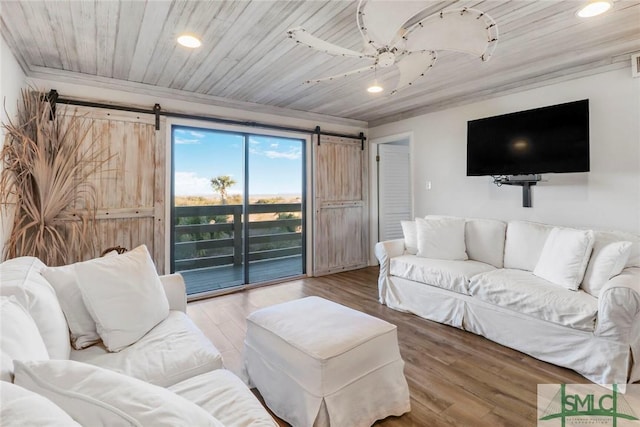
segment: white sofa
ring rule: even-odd
[[[2,394],[0,398],[2,425],[76,425],[71,422],[56,422],[36,418],[45,414],[53,414],[51,410],[38,411],[34,406],[43,401],[40,395],[32,396],[32,403],[27,404],[23,394],[31,392],[5,382],[14,380],[14,371],[21,369],[28,373],[21,382],[37,388],[42,386],[42,371],[52,375],[47,389],[55,391],[56,381],[67,381],[55,398],[47,397],[59,405],[59,399],[75,410],[96,397],[78,397],[82,390],[100,394],[109,393],[108,386],[89,384],[92,378],[102,378],[115,384],[112,395],[103,398],[124,400],[109,415],[99,414],[105,408],[103,403],[83,414],[90,423],[74,417],[82,425],[113,425],[113,416],[125,417],[132,425],[194,425],[205,422],[193,416],[201,408],[218,421],[209,420],[204,424],[245,427],[252,426],[278,426],[273,419],[241,380],[223,367],[222,355],[186,315],[185,285],[180,275],[169,275],[160,277],[169,306],[168,315],[137,341],[117,352],[108,351],[102,342],[77,350],[71,347],[69,327],[56,292],[40,272],[45,266],[38,258],[22,257],[0,263],[0,294],[2,298],[2,364]],[[146,412],[136,421],[129,419],[126,408]],[[135,399],[149,390],[153,397],[138,403]],[[179,407],[183,413],[166,415],[174,407]],[[69,368],[73,371],[62,375],[58,373]],[[34,361],[34,354],[44,360]],[[125,390],[116,391],[120,383]],[[26,323],[16,323],[19,317]],[[27,313],[22,316],[20,307]]]
[[[379,301],[392,308],[469,331],[547,362],[572,369],[594,382],[602,384],[625,384],[640,381],[640,235],[614,231],[592,231],[592,247],[586,247],[588,264],[579,288],[572,291],[540,277],[539,266],[547,241],[554,227],[550,225],[521,221],[504,222],[490,219],[458,219],[464,222],[463,237],[464,256],[457,260],[429,258],[416,254],[416,237],[411,234],[409,223],[403,223],[406,238],[376,243],[375,252],[380,263],[379,286]],[[613,247],[625,247],[621,264],[613,268],[614,258],[602,264]],[[600,276],[601,289],[594,288],[595,276]],[[427,216],[426,221],[436,221],[447,217]],[[546,254],[547,261],[558,254]],[[603,273],[603,264],[612,269]],[[417,242],[424,247],[431,242]],[[427,246],[421,255],[430,253]]]

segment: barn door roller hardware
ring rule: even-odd
[[[155,115],[155,129],[156,131],[160,130],[160,114],[161,108],[160,104],[156,103],[153,108],[153,111]]]
[[[54,120],[56,115],[56,106],[58,99],[59,95],[57,91],[53,89],[48,92],[50,93],[45,95],[45,101],[49,103],[50,105],[50,120]]]

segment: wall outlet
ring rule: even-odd
[[[431,190],[432,188],[432,182],[428,180],[427,182],[426,180],[426,190]]]

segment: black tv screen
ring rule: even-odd
[[[467,176],[496,175],[514,175],[552,173],[589,172],[589,107],[587,99],[578,101],[470,121],[468,121],[467,138]]]

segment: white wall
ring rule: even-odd
[[[20,90],[25,86],[25,75],[3,38],[0,36],[0,94],[3,103],[0,115],[0,120],[5,124],[8,117],[14,118],[17,108],[17,101],[20,95]]]
[[[435,214],[506,219],[522,219],[561,225],[620,229],[640,233],[640,78],[632,79],[630,69],[617,70],[428,114],[369,129],[369,138],[373,139],[413,131],[414,204],[416,215]],[[577,100],[586,98],[590,99],[590,154],[591,171],[587,173],[542,175],[545,181],[533,188],[533,208],[523,208],[521,187],[495,187],[490,177],[466,177],[466,127],[469,120]],[[432,181],[432,190],[426,190],[426,181]]]
[[[0,121],[7,124],[7,119],[15,117],[20,91],[25,86],[25,75],[6,43],[4,39],[0,35],[0,99],[3,103],[0,106]],[[4,247],[10,228],[12,214],[0,206],[0,254],[3,253]],[[0,148],[4,143],[4,138],[5,132],[3,127],[0,131]],[[0,168],[2,167],[0,162]]]

